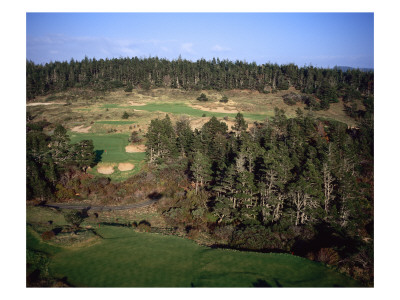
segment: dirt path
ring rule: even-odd
[[[81,210],[83,209],[95,211],[103,211],[122,210],[133,209],[148,206],[155,203],[161,199],[152,199],[150,200],[149,200],[138,203],[128,205],[116,206],[109,206],[87,205],[74,205],[70,204],[54,203],[43,204],[43,206],[61,209],[72,209]]]
[[[193,104],[189,104],[189,106],[195,109],[211,112],[226,113],[237,113],[239,112],[236,108],[223,106],[204,107],[204,106]]]
[[[84,127],[84,125],[78,125],[80,126],[76,126],[71,129],[71,131],[81,133],[89,133],[89,129],[90,130],[92,126]]]
[[[32,106],[47,105],[51,105],[55,104],[58,105],[64,105],[67,103],[63,103],[49,102],[44,102],[46,103],[38,102],[34,102],[32,103],[27,103],[26,106]]]

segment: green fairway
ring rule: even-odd
[[[67,277],[68,282],[75,286],[88,287],[214,287],[290,286],[312,287],[357,286],[357,282],[330,269],[321,264],[287,254],[267,254],[215,249],[200,246],[192,241],[172,236],[136,232],[129,228],[121,228],[104,226],[96,231],[105,239],[92,246],[51,252],[54,254],[50,263],[50,272],[58,278]],[[35,248],[40,247],[35,242]]]
[[[105,104],[102,108],[112,108],[135,109],[147,111],[152,112],[157,112],[157,111],[174,114],[184,114],[196,117],[202,117],[204,114],[208,117],[214,116],[217,117],[223,117],[228,116],[234,118],[236,115],[236,113],[227,113],[211,112],[195,109],[183,103],[151,103],[141,106],[132,106],[126,107],[120,106],[116,104]],[[249,113],[243,112],[244,117],[254,120],[265,120],[269,116],[267,112],[264,114],[259,114]]]
[[[84,133],[80,133],[68,132],[72,143],[76,143],[82,140],[88,139],[93,140],[95,151],[105,151],[101,153],[101,162],[124,162],[132,160],[138,160],[138,153],[127,153],[124,148],[129,144],[128,139],[130,134],[126,133],[102,134]],[[143,156],[142,154],[139,156]]]
[[[107,175],[102,175],[97,172],[98,165],[88,172],[94,175],[110,177],[114,181],[120,181],[125,180],[140,170],[146,158],[146,154],[143,152],[130,153],[126,152],[125,148],[129,143],[128,141],[129,133],[100,134],[90,133],[81,133],[69,132],[71,143],[75,143],[86,139],[93,140],[94,148],[98,157],[100,159],[99,164],[113,164],[117,165],[119,163],[131,163],[135,166],[133,170],[127,171],[119,171],[117,167],[114,168],[114,173]]]

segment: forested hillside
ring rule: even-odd
[[[206,224],[220,242],[239,249],[272,251],[289,251],[331,264],[354,265],[364,270],[364,280],[372,280],[372,245],[369,241],[373,236],[373,131],[370,120],[365,120],[358,130],[349,130],[345,125],[338,122],[321,122],[299,112],[298,117],[287,119],[283,111],[277,109],[273,120],[258,124],[249,131],[241,113],[237,115],[234,127],[230,131],[225,124],[212,117],[201,129],[193,132],[185,121],[178,122],[174,127],[169,118],[153,120],[147,134],[147,150],[149,162],[164,166],[173,165],[192,180],[194,191],[162,211],[172,224],[181,224],[192,230],[204,230]]]
[[[27,98],[31,99],[38,95],[61,91],[73,87],[87,87],[95,90],[104,91],[120,87],[132,88],[137,87],[148,89],[155,87],[165,87],[200,90],[205,89],[244,89],[257,90],[261,92],[273,92],[277,90],[285,90],[292,86],[301,91],[308,94],[315,93],[321,98],[342,96],[357,92],[367,95],[373,94],[373,72],[365,72],[353,69],[345,72],[339,69],[323,69],[310,66],[304,67],[299,67],[293,64],[284,65],[270,64],[270,63],[259,65],[242,61],[234,61],[214,59],[210,61],[203,59],[194,62],[183,59],[171,60],[152,58],[135,58],[104,59],[99,60],[86,58],[81,61],[72,60],[68,62],[53,62],[42,65],[38,65],[30,61],[27,62]]]

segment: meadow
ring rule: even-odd
[[[27,231],[27,248],[32,253],[45,253],[48,258],[48,273],[55,278],[64,278],[70,285],[78,287],[256,287],[331,287],[338,286],[345,287],[358,286],[357,282],[322,264],[314,262],[288,254],[243,252],[231,250],[215,249],[199,245],[192,241],[178,237],[136,231],[131,228],[103,225],[95,231],[102,237],[92,244],[83,246],[61,247],[42,242],[39,237],[30,227]]]

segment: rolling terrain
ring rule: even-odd
[[[113,181],[121,181],[138,172],[142,166],[145,156],[143,147],[135,153],[127,153],[126,148],[129,144],[129,135],[135,130],[143,137],[152,119],[161,118],[168,114],[173,122],[184,119],[190,120],[191,129],[199,129],[213,116],[227,124],[229,129],[233,126],[237,112],[241,112],[251,128],[255,122],[262,122],[273,117],[275,108],[284,109],[288,117],[295,117],[297,108],[303,109],[305,105],[301,103],[291,106],[286,105],[281,97],[289,92],[301,94],[293,88],[272,94],[266,94],[248,90],[230,90],[225,92],[209,91],[203,91],[210,101],[201,102],[196,99],[201,91],[186,91],[166,88],[160,88],[149,91],[135,90],[130,93],[118,90],[89,98],[82,92],[82,98],[77,97],[74,101],[68,100],[71,93],[80,94],[76,91],[61,92],[51,96],[40,96],[27,104],[27,111],[35,117],[34,122],[45,120],[53,124],[61,124],[67,129],[72,143],[85,139],[92,139],[99,159],[98,165],[88,172],[98,176],[108,175]],[[349,126],[355,126],[355,121],[346,114],[343,108],[343,104],[340,100],[338,103],[332,103],[329,110],[312,112],[313,116],[317,118],[332,119],[345,123]],[[122,171],[118,167],[120,163],[130,164],[128,170]],[[226,104],[219,101],[223,96],[227,96],[229,100]],[[122,118],[125,112],[130,116],[126,119]],[[44,129],[51,133],[52,127]],[[144,138],[140,144],[145,144]]]

